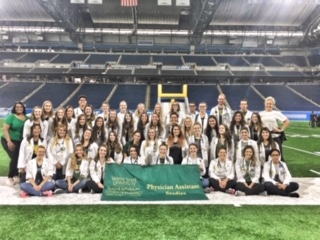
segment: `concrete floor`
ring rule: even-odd
[[[123,201],[116,202],[114,201],[100,201],[101,194],[92,194],[88,193],[78,194],[65,194],[55,195],[51,197],[32,197],[22,198],[19,196],[20,190],[18,185],[11,186],[5,185],[6,177],[0,177],[0,205],[102,205],[135,204],[187,204],[229,205],[233,205],[237,207],[243,205],[320,205],[320,178],[297,178],[293,180],[300,184],[300,188],[298,192],[300,194],[300,198],[294,198],[275,196],[249,196],[239,197],[219,192],[214,192],[206,195],[210,200],[198,201]]]

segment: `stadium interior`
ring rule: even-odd
[[[197,102],[202,101],[204,96],[209,107],[216,103],[216,96],[221,92],[227,95],[228,103],[233,110],[238,108],[239,98],[249,99],[251,109],[258,110],[262,108],[264,98],[272,94],[277,100],[277,109],[288,111],[320,111],[319,85],[320,73],[320,1],[316,0],[163,0],[138,0],[138,6],[123,7],[120,0],[35,0],[31,1],[15,0],[1,0],[0,5],[0,73],[2,77],[0,84],[0,108],[9,108],[17,100],[21,100],[28,106],[38,105],[47,99],[52,99],[54,106],[77,105],[77,95],[90,95],[90,103],[97,109],[105,99],[115,108],[125,94],[130,109],[134,109],[140,101],[146,103],[147,109],[152,108],[158,99],[157,84],[163,84],[164,92],[181,92],[182,84],[188,84],[188,98]]]

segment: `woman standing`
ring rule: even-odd
[[[72,135],[71,134],[72,140],[74,145],[80,144],[81,143],[81,139],[85,130],[88,128],[86,116],[84,114],[80,114],[77,118],[77,120],[71,131]]]
[[[133,118],[131,113],[127,112],[126,114],[125,112],[124,120],[122,124],[121,142],[123,146],[124,145],[125,145],[127,141],[132,140],[134,129],[134,123]]]
[[[54,138],[54,133],[52,131],[52,124],[54,115],[53,106],[52,102],[48,100],[47,100],[43,102],[42,107],[42,114],[41,119],[48,122],[48,129],[47,137],[46,139],[48,143],[53,136]]]
[[[114,161],[113,159],[109,157],[109,153],[108,149],[106,145],[101,145],[98,150],[98,152],[96,156],[93,161],[90,162],[89,170],[91,178],[87,183],[88,190],[92,193],[102,193],[102,192],[104,188],[104,184],[105,168],[106,164],[110,164],[115,162]]]
[[[38,146],[37,157],[31,160],[27,163],[26,172],[26,177],[27,181],[22,183],[21,183],[20,187],[22,191],[21,190],[20,196],[24,198],[28,196],[28,195],[33,196],[52,196],[52,191],[54,187],[54,184],[52,180],[53,170],[53,165],[50,159],[46,158],[45,157],[46,150],[44,146]]]
[[[144,133],[146,130],[146,128],[149,122],[149,117],[147,113],[145,112],[141,114],[136,125],[135,130],[138,130],[141,134],[141,139],[142,141],[145,140]]]
[[[86,117],[87,121],[87,123],[88,127],[92,128],[94,123],[95,119],[94,109],[92,105],[86,105],[84,109],[84,113]]]
[[[122,147],[122,146],[117,137],[115,132],[111,131],[110,130],[107,142],[107,146],[109,151],[109,157],[111,157],[115,162],[119,164],[122,163],[123,158]]]
[[[111,131],[115,133],[117,138],[118,138],[118,141],[121,142],[122,127],[120,123],[120,121],[117,115],[117,111],[115,110],[110,110],[109,115],[108,122],[107,120],[106,127],[109,133],[111,132]]]
[[[57,130],[60,125],[64,125],[68,127],[69,130],[68,123],[68,121],[66,116],[65,113],[65,109],[61,107],[62,108],[58,108],[58,109],[55,113],[55,117],[53,119],[52,125],[52,129],[51,129],[54,134],[54,136]]]
[[[187,142],[183,134],[179,125],[175,124],[172,127],[171,133],[170,134],[167,140],[167,144],[169,148],[169,156],[171,156],[173,158],[174,162],[174,164],[181,164],[183,159],[187,154],[188,146]]]
[[[156,132],[159,139],[164,140],[165,138],[166,133],[161,120],[160,119],[159,115],[157,113],[153,113],[150,121],[147,125],[145,129],[144,135],[145,139],[147,139],[148,133],[150,128],[154,128]]]
[[[25,107],[22,102],[16,102],[13,107],[10,115],[6,117],[3,128],[4,133],[1,137],[1,143],[4,149],[8,155],[10,159],[8,178],[6,182],[9,186],[20,182],[18,175],[18,170],[17,166],[20,146],[23,138],[23,128],[26,120],[27,120]]]
[[[101,107],[102,111],[103,112],[98,115],[98,116],[102,117],[104,121],[104,124],[106,124],[108,120],[109,116],[109,114],[110,106],[108,102],[103,102]]]
[[[184,135],[187,141],[189,138],[189,137],[193,136],[194,132],[192,118],[188,116],[184,119],[184,120],[182,124],[182,128]]]
[[[268,161],[270,158],[270,153],[272,149],[278,149],[279,151],[279,147],[278,145],[272,138],[271,133],[269,129],[265,127],[264,129],[263,127],[259,136],[258,142],[257,142],[259,154],[259,160],[263,168],[264,163]]]
[[[251,120],[249,126],[250,134],[250,138],[256,141],[258,141],[259,135],[263,127],[264,127],[260,117],[259,113],[255,112],[251,115]]]
[[[237,190],[235,194],[237,196],[258,195],[266,190],[263,185],[259,183],[259,181],[261,170],[261,166],[259,161],[255,155],[254,148],[248,144],[244,149],[244,157],[238,158],[236,162],[236,174],[237,178],[236,189]]]
[[[51,139],[48,145],[47,154],[48,158],[52,160],[54,167],[54,178],[55,180],[64,178],[65,166],[67,161],[73,153],[74,150],[72,142],[67,133],[67,126],[61,124],[57,130],[55,137]]]
[[[89,163],[85,156],[85,152],[82,145],[77,145],[75,149],[75,153],[73,154],[71,158],[68,162],[66,170],[66,180],[57,180],[56,183],[57,190],[56,188],[55,193],[59,194],[60,193],[73,193],[71,192],[78,193],[82,193],[83,188],[86,186],[87,179],[89,171]]]
[[[231,160],[234,160],[234,143],[230,132],[226,124],[221,124],[220,123],[219,128],[218,136],[213,138],[210,145],[210,159],[213,159],[218,158],[218,155],[220,148],[224,148],[227,149],[227,158]]]
[[[288,118],[285,116],[279,111],[272,110],[275,106],[275,99],[270,96],[265,99],[265,111],[260,112],[261,119],[263,124],[272,132],[272,137],[274,141],[278,143],[280,150],[281,154],[282,152],[282,143],[284,139],[283,138],[285,129],[289,126],[290,122]],[[280,127],[279,129],[278,122],[282,123],[281,129]],[[282,162],[283,160],[283,153],[282,155]]]
[[[236,147],[237,145],[241,137],[241,133],[240,132],[242,128],[247,127],[245,120],[241,112],[240,111],[236,111],[233,116],[230,125],[230,130],[231,134],[233,137],[234,143]]]
[[[87,160],[90,161],[95,158],[96,154],[97,156],[98,147],[97,142],[96,144],[93,140],[93,134],[91,129],[86,129],[82,137],[81,142],[82,145],[84,150],[87,157]]]
[[[77,119],[76,119],[73,106],[69,105],[70,106],[67,106],[65,110],[65,114],[68,124],[68,132],[69,136],[72,136],[72,130],[74,127],[76,123]]]
[[[209,142],[209,144],[210,144],[213,138],[218,136],[218,126],[217,122],[218,122],[216,117],[213,115],[212,115],[208,117],[208,121],[205,133],[208,138]]]
[[[35,107],[34,107],[32,112],[30,118],[25,122],[23,132],[23,138],[27,138],[31,133],[31,127],[35,124],[39,124],[41,127],[41,137],[46,140],[47,139],[48,127],[48,123],[47,121],[43,121],[41,117],[42,113],[42,111],[41,107],[37,106]]]
[[[27,137],[22,140],[19,153],[18,164],[19,173],[20,173],[21,182],[25,182],[26,178],[26,167],[29,161],[37,156],[37,153],[39,146],[46,146],[46,140],[44,140],[41,136],[41,128],[40,124],[34,124],[31,128],[31,134]]]
[[[142,141],[141,146],[140,153],[141,157],[145,159],[146,164],[149,165],[156,161],[155,160],[159,153],[159,147],[161,143],[156,134],[156,130],[153,128],[149,128],[148,135],[146,139],[147,140]]]
[[[106,143],[108,135],[107,131],[104,126],[104,122],[103,117],[99,116],[98,116],[95,121],[93,129],[93,141],[99,146]]]

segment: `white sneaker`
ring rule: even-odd
[[[78,192],[80,194],[82,194],[82,189],[79,189]]]
[[[92,188],[90,192],[92,194],[94,194],[95,192]]]
[[[6,183],[6,184],[10,186],[14,185],[14,181],[13,178],[7,178]]]
[[[20,177],[16,176],[12,178],[14,179],[13,180],[14,184],[20,184]]]
[[[235,194],[235,196],[246,196],[246,194],[244,192],[240,191],[236,191]]]
[[[258,195],[263,196],[267,196],[267,192],[265,191],[262,192]]]

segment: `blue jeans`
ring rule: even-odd
[[[29,195],[34,196],[40,196],[44,195],[42,193],[46,191],[53,190],[54,186],[54,183],[51,181],[47,181],[43,186],[40,191],[38,191],[34,188],[32,184],[28,182],[21,183],[20,186],[21,190],[25,192]]]
[[[61,189],[66,190],[67,193],[71,193],[68,189],[68,184],[67,180],[57,180],[56,183],[56,187]],[[73,191],[71,192],[77,192],[80,190],[78,189],[83,189],[86,185],[87,180],[85,179],[81,180],[80,181],[78,184],[73,187]]]

